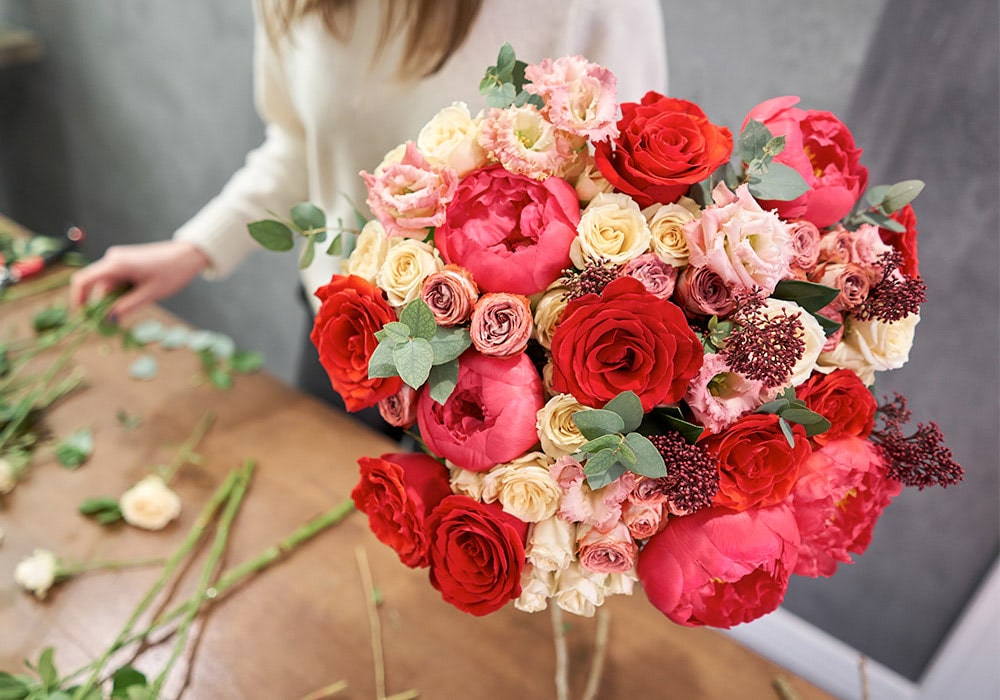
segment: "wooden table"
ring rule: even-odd
[[[36,548],[49,548],[71,562],[161,556],[172,552],[223,475],[249,457],[258,461],[258,469],[230,541],[226,564],[232,565],[254,555],[349,494],[356,480],[356,458],[394,449],[386,439],[263,373],[238,377],[232,390],[222,392],[199,379],[198,361],[192,352],[153,350],[161,366],[157,377],[147,382],[128,378],[127,366],[138,354],[96,337],[77,352],[76,361],[91,386],[52,409],[47,422],[56,436],[90,425],[94,430],[96,450],[87,464],[72,473],[48,458],[34,465],[27,480],[0,503],[0,526],[7,534],[0,548],[0,669],[21,673],[23,658],[36,659],[43,646],[55,646],[59,670],[77,668],[107,647],[159,571],[152,569],[85,574],[59,586],[42,603],[20,590],[10,575],[18,561]],[[424,698],[554,698],[554,653],[548,613],[526,614],[509,607],[484,619],[466,615],[446,604],[428,583],[426,570],[409,570],[368,532],[364,515],[355,512],[344,523],[300,548],[293,555],[218,602],[199,620],[193,644],[172,675],[168,696],[212,700],[242,699],[293,700],[342,678],[350,687],[336,697],[350,700],[375,697],[368,616],[356,556],[357,547],[365,547],[374,579],[384,598],[380,613],[389,693],[416,687]],[[637,595],[612,599],[610,642],[600,698],[780,698],[771,682],[784,675],[802,700],[830,697],[714,630],[679,628]],[[161,532],[147,532],[124,526],[106,529],[76,514],[77,505],[86,497],[119,494],[171,455],[209,408],[218,418],[199,449],[205,461],[181,468],[172,484],[184,501],[180,519]],[[594,621],[567,615],[573,697],[579,697],[585,682],[595,629]],[[0,305],[2,335],[28,330],[34,312],[65,297],[62,290],[39,297]],[[170,641],[146,650],[134,664],[154,676],[169,654]],[[141,426],[126,429],[115,417],[120,409],[143,419]],[[154,309],[135,318],[177,322],[164,311]],[[200,567],[194,566],[180,588],[188,587]]]

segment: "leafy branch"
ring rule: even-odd
[[[634,392],[622,392],[600,409],[587,409],[573,414],[573,421],[587,441],[573,457],[583,462],[588,485],[593,489],[601,488],[621,477],[627,471],[652,478],[667,476],[666,464],[659,452],[649,439],[636,431],[642,423],[644,414],[640,400]]]

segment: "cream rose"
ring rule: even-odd
[[[124,520],[131,525],[150,530],[159,530],[178,517],[181,510],[181,500],[163,481],[160,477],[154,475],[142,479],[120,497],[119,504]]]
[[[27,591],[33,593],[38,599],[43,599],[57,578],[59,565],[58,559],[52,552],[42,549],[36,549],[32,555],[19,562],[15,569],[14,578],[17,584]]]
[[[852,347],[874,371],[885,371],[900,368],[908,361],[909,352],[912,346],[916,327],[920,319],[919,314],[913,314],[895,322],[888,323],[876,320],[866,321],[851,320],[841,343]]]
[[[514,602],[515,608],[524,612],[539,612],[547,608],[548,599],[555,594],[556,578],[554,572],[542,571],[528,564],[525,568],[522,575],[521,584],[522,589],[521,594]]]
[[[7,494],[14,490],[18,480],[18,474],[12,462],[6,458],[0,458],[0,495]]]
[[[483,500],[483,482],[484,474],[465,469],[446,461],[450,474],[450,485],[453,493],[466,496],[480,502]]]
[[[534,523],[529,535],[525,551],[526,560],[538,570],[554,572],[565,570],[575,560],[576,525],[556,516]]]
[[[875,371],[870,363],[854,344],[848,344],[842,340],[831,350],[825,351],[818,357],[816,370],[825,373],[829,373],[839,368],[849,369],[855,373],[866,386],[873,386],[875,378]]]
[[[536,426],[543,452],[554,459],[573,453],[587,441],[573,420],[573,415],[586,408],[570,394],[557,394],[549,399],[537,414]]]
[[[384,262],[390,245],[401,239],[388,237],[381,223],[375,218],[366,223],[358,235],[355,247],[345,264],[346,274],[359,276],[374,285],[377,273]]]
[[[637,203],[627,195],[615,193],[599,193],[582,213],[577,229],[578,234],[570,247],[570,258],[576,267],[582,269],[588,260],[602,259],[614,265],[620,265],[648,250],[650,245],[650,229]]]
[[[546,349],[550,349],[552,336],[564,312],[568,302],[566,296],[568,289],[560,285],[557,281],[548,288],[537,301],[534,312],[534,338]]]
[[[550,475],[550,467],[554,460],[541,452],[531,452],[509,463],[500,465],[490,470],[483,478],[482,501],[488,503],[499,500],[504,511],[525,522],[536,522],[552,517],[558,508],[561,490]]]
[[[443,165],[452,168],[459,177],[463,177],[470,172],[483,166],[488,162],[486,152],[478,142],[478,132],[482,119],[479,115],[475,119],[471,116],[468,106],[463,102],[455,102],[439,111],[420,131],[417,140],[417,145],[422,154],[434,165]]]
[[[604,592],[605,596],[618,595],[632,595],[635,584],[638,580],[637,574],[634,569],[630,571],[619,573],[609,574],[604,582]]]
[[[376,276],[376,284],[386,292],[389,303],[395,307],[401,307],[420,296],[425,278],[429,275],[442,269],[444,264],[436,250],[430,244],[412,239],[401,239],[397,244],[390,247],[387,252],[386,257]]]
[[[775,299],[766,299],[763,309],[763,313],[770,318],[777,316],[783,311],[790,317],[798,314],[798,319],[802,329],[797,336],[805,340],[805,348],[802,356],[794,367],[791,376],[786,382],[785,386],[797,386],[809,378],[817,363],[826,341],[825,333],[817,320],[800,306],[794,302]]]
[[[587,204],[599,194],[613,191],[613,187],[596,166],[592,155],[588,154],[580,172],[572,179],[578,198],[582,204]]]
[[[574,562],[571,566],[558,574],[555,602],[562,609],[573,614],[586,617],[592,617],[596,612],[596,608],[604,604],[605,596],[605,582],[607,574],[592,573],[580,567],[579,562]]]
[[[683,228],[685,224],[696,219],[701,210],[696,202],[685,196],[675,203],[667,204],[654,204],[641,211],[647,220],[651,236],[651,249],[661,260],[675,267],[682,267],[688,264],[689,250]]]

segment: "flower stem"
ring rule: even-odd
[[[597,697],[604,668],[609,634],[610,618],[610,611],[602,605],[597,612],[597,627],[595,635],[594,650],[589,674],[582,700],[593,700]]]
[[[192,433],[180,447],[173,460],[167,465],[160,475],[165,484],[169,484],[180,467],[197,459],[194,450],[212,425],[216,416],[211,412],[207,412],[199,422]]]
[[[60,565],[57,574],[61,578],[74,576],[81,573],[99,570],[115,571],[125,569],[164,565],[165,560],[161,558],[140,560],[111,560],[84,562]]]
[[[558,700],[568,700],[568,653],[566,636],[563,624],[561,608],[554,604],[549,604],[555,649],[556,660],[555,683]]]
[[[356,557],[364,591],[370,629],[375,678],[376,700],[385,700],[385,677],[381,630],[373,581],[366,553],[364,547],[359,545],[356,549]]]
[[[0,296],[0,303],[10,302],[26,298],[66,286],[76,270],[71,268],[64,270],[56,271],[40,279],[20,282],[16,286],[7,288]]]
[[[323,700],[337,694],[348,687],[346,681],[338,681],[334,683],[309,693],[301,698],[299,700]]]

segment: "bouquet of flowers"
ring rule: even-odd
[[[637,103],[617,103],[613,72],[576,55],[525,66],[506,45],[480,85],[488,107],[474,116],[463,102],[447,106],[364,177],[373,218],[361,228],[341,274],[316,292],[322,302],[311,337],[334,387],[350,411],[376,406],[390,424],[417,431],[425,453],[363,457],[353,498],[379,540],[392,547],[407,567],[428,567],[431,584],[447,602],[478,616],[509,604],[535,612],[552,605],[588,616],[612,594],[632,594],[637,581],[653,605],[676,623],[727,628],[777,609],[792,575],[827,576],[868,547],[876,520],[903,485],[955,484],[963,476],[934,423],[903,433],[909,417],[902,396],[879,406],[871,390],[876,372],[900,368],[907,360],[926,290],[918,269],[916,220],[910,203],[923,186],[918,180],[867,189],[867,172],[849,129],[831,113],[801,109],[794,97],[777,97],[751,109],[737,139],[692,102],[649,92]],[[251,223],[251,233],[268,247],[288,249],[293,229],[307,236],[307,255],[326,227],[322,212],[307,203],[293,209],[291,227],[272,221]]]

